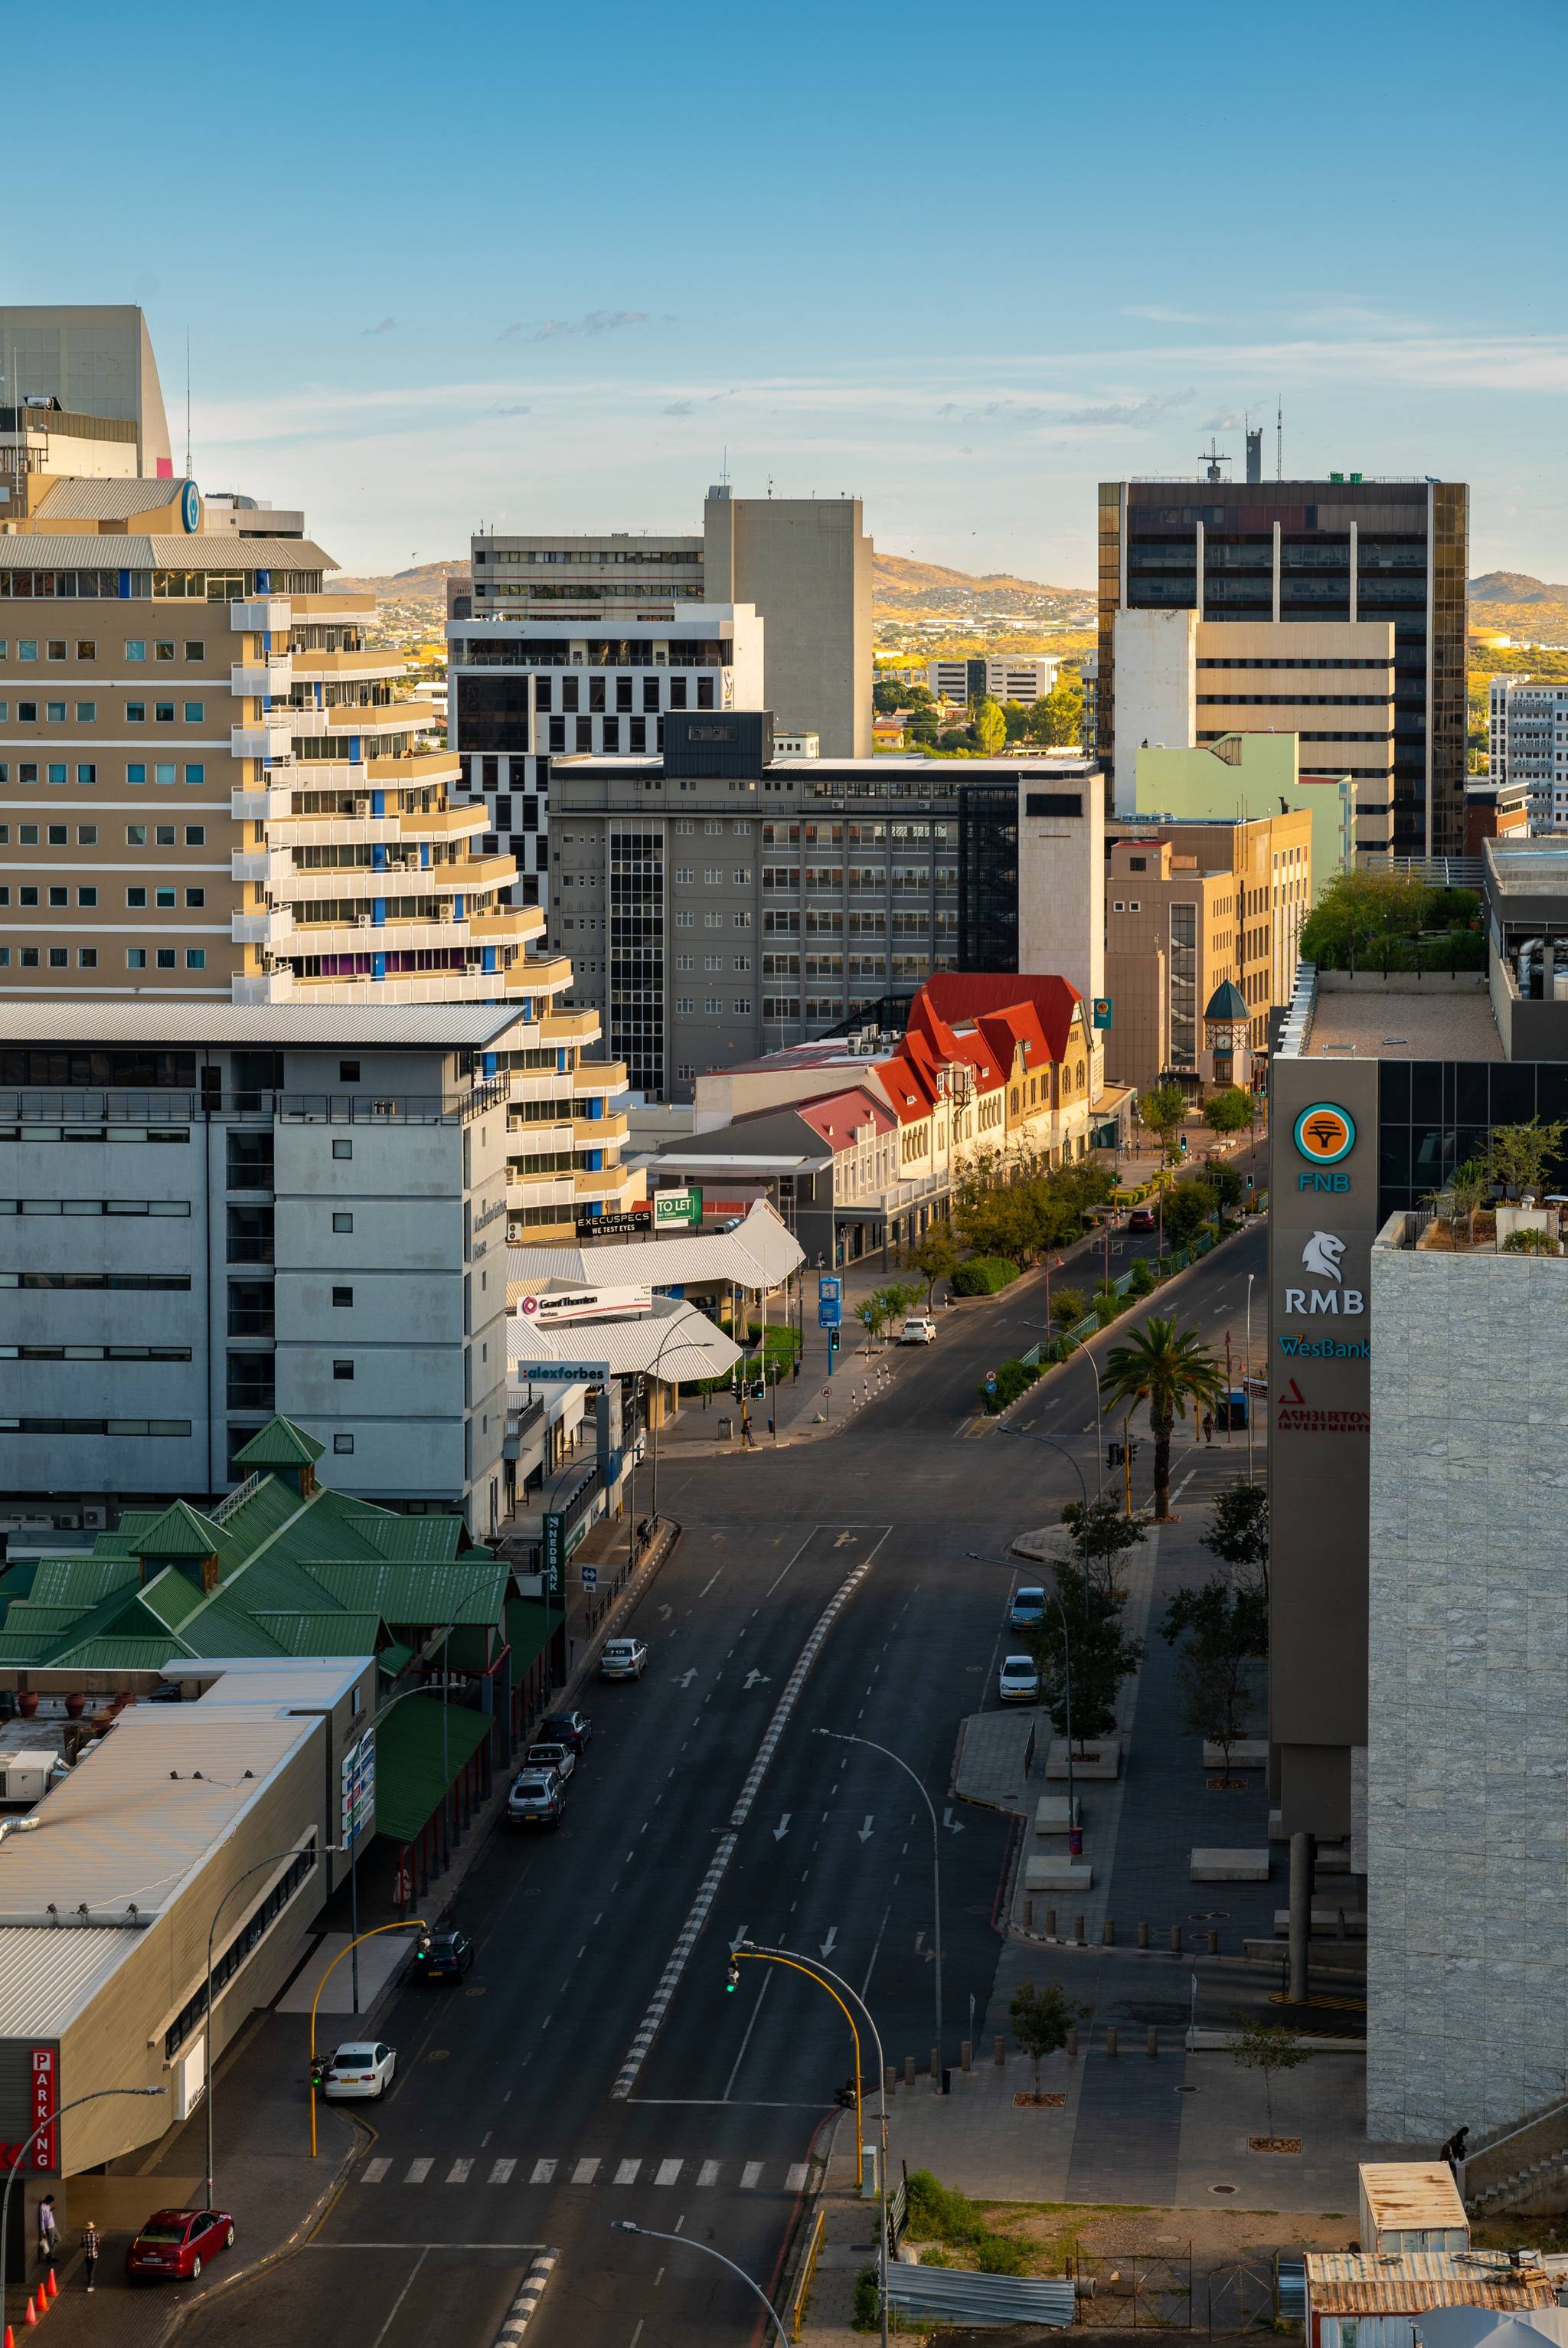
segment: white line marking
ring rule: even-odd
[[[601,2163],[598,2157],[585,2157],[576,2162],[570,2182],[579,2185],[589,2185],[593,2182]]]
[[[635,2181],[642,2165],[641,2158],[628,2158],[620,2161],[616,2171],[614,2181],[618,2186],[632,2185]]]
[[[493,2164],[487,2182],[493,2185],[506,2184],[510,2180],[517,2165],[515,2158],[498,2158]]]
[[[462,2184],[466,2183],[474,2164],[471,2158],[457,2158],[453,2161],[446,2180],[449,2184]]]
[[[428,2157],[422,2157],[412,2160],[405,2181],[410,2184],[421,2184],[426,2180],[434,2162]]]
[[[764,1999],[774,1977],[775,1967],[765,1966],[764,1979],[724,2091],[723,2100],[727,2102],[743,2061]]]
[[[698,2188],[710,2188],[716,2185],[721,2164],[716,2160],[710,2159],[702,2162],[697,2179]]]
[[[392,2163],[390,2157],[378,2157],[369,2161],[362,2174],[361,2182],[367,2184],[375,2184],[381,2182],[391,2168]]]
[[[428,2246],[422,2249],[407,2279],[373,2344],[373,2348],[380,2348],[394,2322],[428,2253]]]
[[[788,2169],[786,2176],[786,2191],[798,2192],[804,2189],[807,2175],[807,2165],[804,2163],[792,2165]]]
[[[536,2162],[528,2182],[536,2185],[548,2184],[553,2181],[559,2164],[556,2159],[540,2159]]]
[[[656,2185],[663,2187],[672,2186],[677,2183],[684,2164],[681,2159],[666,2158],[660,2163],[654,2181]]]
[[[751,2161],[743,2166],[740,2181],[741,2189],[754,2189],[762,2174],[763,2163],[759,2161]]]

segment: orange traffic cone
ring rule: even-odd
[[[25,2326],[35,2326],[37,2321],[33,2297],[29,2294],[26,2303],[24,2320]]]
[[[12,2326],[8,2322],[5,2328],[4,2348],[15,2348],[14,2331]]]
[[[53,2302],[58,2295],[58,2286],[55,2269],[50,2265],[46,2274],[46,2286],[48,2301]]]

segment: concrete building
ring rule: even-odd
[[[1489,773],[1492,783],[1523,789],[1528,797],[1532,829],[1538,833],[1568,832],[1568,682],[1514,675],[1493,676],[1489,688]]]
[[[1307,812],[1310,819],[1310,870],[1313,900],[1335,876],[1355,868],[1356,809],[1358,787],[1352,777],[1300,773],[1298,737],[1288,734],[1228,736],[1201,749],[1141,748],[1136,755],[1136,816],[1156,820],[1260,817],[1274,808]],[[1276,1001],[1286,1000],[1295,977],[1292,965],[1277,972]]]
[[[662,757],[551,759],[551,932],[574,960],[574,1001],[594,1007],[636,1091],[651,1100],[688,1101],[698,1075],[822,1033],[890,996],[906,1004],[934,970],[952,965],[958,953],[958,777],[974,770],[921,757],[775,759],[767,713],[739,711],[716,718],[671,712]]]
[[[1202,621],[1194,610],[1125,610],[1114,614],[1117,674],[1115,746],[1118,812],[1142,808],[1136,778],[1140,759],[1154,752],[1221,747],[1234,739],[1296,737],[1299,767],[1355,786],[1355,846],[1361,859],[1385,859],[1392,847],[1396,708],[1395,635],[1392,623],[1254,623]]]
[[[1130,753],[1143,740],[1187,747],[1208,733],[1250,730],[1263,709],[1284,729],[1323,737],[1323,765],[1373,786],[1391,775],[1392,791],[1364,794],[1363,819],[1393,805],[1392,852],[1405,858],[1460,853],[1466,740],[1466,582],[1469,491],[1464,484],[1345,476],[1277,482],[1172,479],[1102,482],[1099,494],[1098,753],[1113,763],[1118,805],[1131,804]],[[1242,674],[1202,676],[1205,700],[1187,732],[1149,691],[1143,654],[1161,675],[1182,681],[1189,658],[1236,664]],[[1365,676],[1333,680],[1344,718],[1329,720],[1315,691],[1289,700],[1276,668],[1319,662],[1376,664]],[[1153,618],[1173,616],[1179,656],[1155,655]],[[1392,714],[1379,691],[1391,628],[1393,650]],[[1147,615],[1153,638],[1118,630],[1121,613]],[[1230,652],[1205,638],[1214,626],[1225,636],[1245,629]],[[1378,623],[1378,638],[1344,633]],[[1307,629],[1297,644],[1270,633]]]
[[[959,773],[958,966],[966,972],[1053,973],[1062,976],[1091,1002],[1103,994],[1102,874],[1105,834],[1102,773],[1093,760],[1052,759],[1049,767],[1022,770],[1007,761],[965,761]]]
[[[226,1489],[239,1449],[280,1408],[329,1448],[340,1480],[365,1497],[409,1507],[456,1508],[487,1529],[501,1511],[507,1402],[500,1248],[509,1227],[569,1239],[589,1210],[619,1212],[642,1193],[642,1178],[620,1164],[625,1121],[607,1087],[625,1071],[582,1066],[575,1056],[597,1024],[581,1013],[548,1025],[505,1005],[23,1004],[15,998],[0,1014],[0,1118],[9,1138],[7,1307],[0,1367],[0,1488],[38,1500],[101,1508],[120,1493],[212,1494]]]
[[[129,473],[168,479],[174,470],[161,389],[144,314],[138,305],[36,305],[0,304],[0,442],[16,448],[19,423],[29,435],[37,417],[46,431],[79,439],[99,448],[106,445],[96,433],[65,431],[68,417],[128,425]],[[73,462],[60,467],[60,471],[90,473],[120,469],[116,466]]]
[[[468,792],[484,798],[495,840],[507,837],[527,865],[526,901],[548,893],[536,884],[545,871],[549,758],[555,751],[641,755],[661,749],[660,721],[667,709],[772,708],[781,736],[816,736],[829,759],[869,757],[872,741],[872,548],[858,499],[738,499],[723,483],[708,491],[701,533],[477,534],[472,542],[472,579],[449,623],[454,694],[450,742],[464,758]],[[494,673],[518,667],[540,670],[530,697],[526,679]],[[467,623],[497,620],[523,624],[481,633]],[[552,680],[550,670],[586,670]]]
[[[512,854],[520,868],[513,901],[548,905],[548,797],[551,757],[659,754],[666,711],[719,712],[764,706],[764,624],[753,608],[674,599],[669,610],[624,612],[608,605],[597,627],[613,623],[614,633],[589,633],[589,615],[578,613],[566,623],[585,633],[565,634],[554,607],[530,616],[526,603],[452,625],[448,631],[449,737],[458,749],[467,797],[483,806],[484,852]]]
[[[1512,784],[1487,775],[1467,777],[1465,794],[1465,855],[1479,861],[1483,856],[1483,842],[1489,839],[1520,839],[1532,834],[1532,793],[1525,783]]]
[[[960,705],[989,697],[1001,703],[1011,700],[1028,707],[1054,690],[1061,664],[1060,657],[1047,656],[1004,655],[936,659],[927,664],[927,686],[937,699]]]

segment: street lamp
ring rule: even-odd
[[[818,1726],[815,1733],[838,1741],[859,1745],[876,1752],[898,1766],[916,1786],[927,1807],[931,1825],[935,1912],[935,2025],[939,2068],[946,2054],[943,2021],[943,1973],[939,1826],[935,1807],[924,1782],[909,1765],[889,1748],[865,1737]]]
[[[789,2336],[776,2310],[761,2288],[738,2264],[711,2246],[692,2238],[645,2229],[630,2220],[611,2220],[611,2230],[676,2244],[683,2248],[696,2250],[716,2260],[742,2281],[762,2303],[772,2322],[783,2348],[790,2348]]]
[[[165,2096],[169,2089],[163,2085],[147,2086],[108,2088],[90,2092],[59,2106],[37,2126],[16,2150],[10,2164],[4,2192],[0,2199],[0,2329],[10,2332],[5,2322],[5,2296],[8,2275],[6,2260],[9,2203],[12,2188],[25,2157],[37,2139],[53,2128],[64,2113],[92,2101],[120,2096],[145,2097]]]
[[[1248,1443],[1248,1478],[1250,1482],[1254,1476],[1254,1403],[1250,1336],[1252,1292],[1256,1274],[1248,1273],[1246,1285],[1245,1317],[1246,1365],[1244,1382],[1245,1387]]]
[[[656,1420],[653,1429],[652,1457],[652,1516],[655,1529],[659,1522],[658,1485],[658,1470],[660,1451],[659,1437],[661,1417]],[[659,1366],[672,1338],[678,1334],[679,1323],[676,1329],[671,1331],[657,1350],[649,1374],[656,1387],[659,1383]],[[677,1352],[687,1350],[701,1354],[706,1351],[706,1344],[701,1341],[684,1340],[673,1349]]]

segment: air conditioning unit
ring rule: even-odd
[[[353,804],[353,814],[357,819],[367,819],[371,813],[371,804],[370,798],[354,798]]]
[[[96,1507],[84,1507],[81,1512],[83,1529],[107,1529],[107,1509]]]

